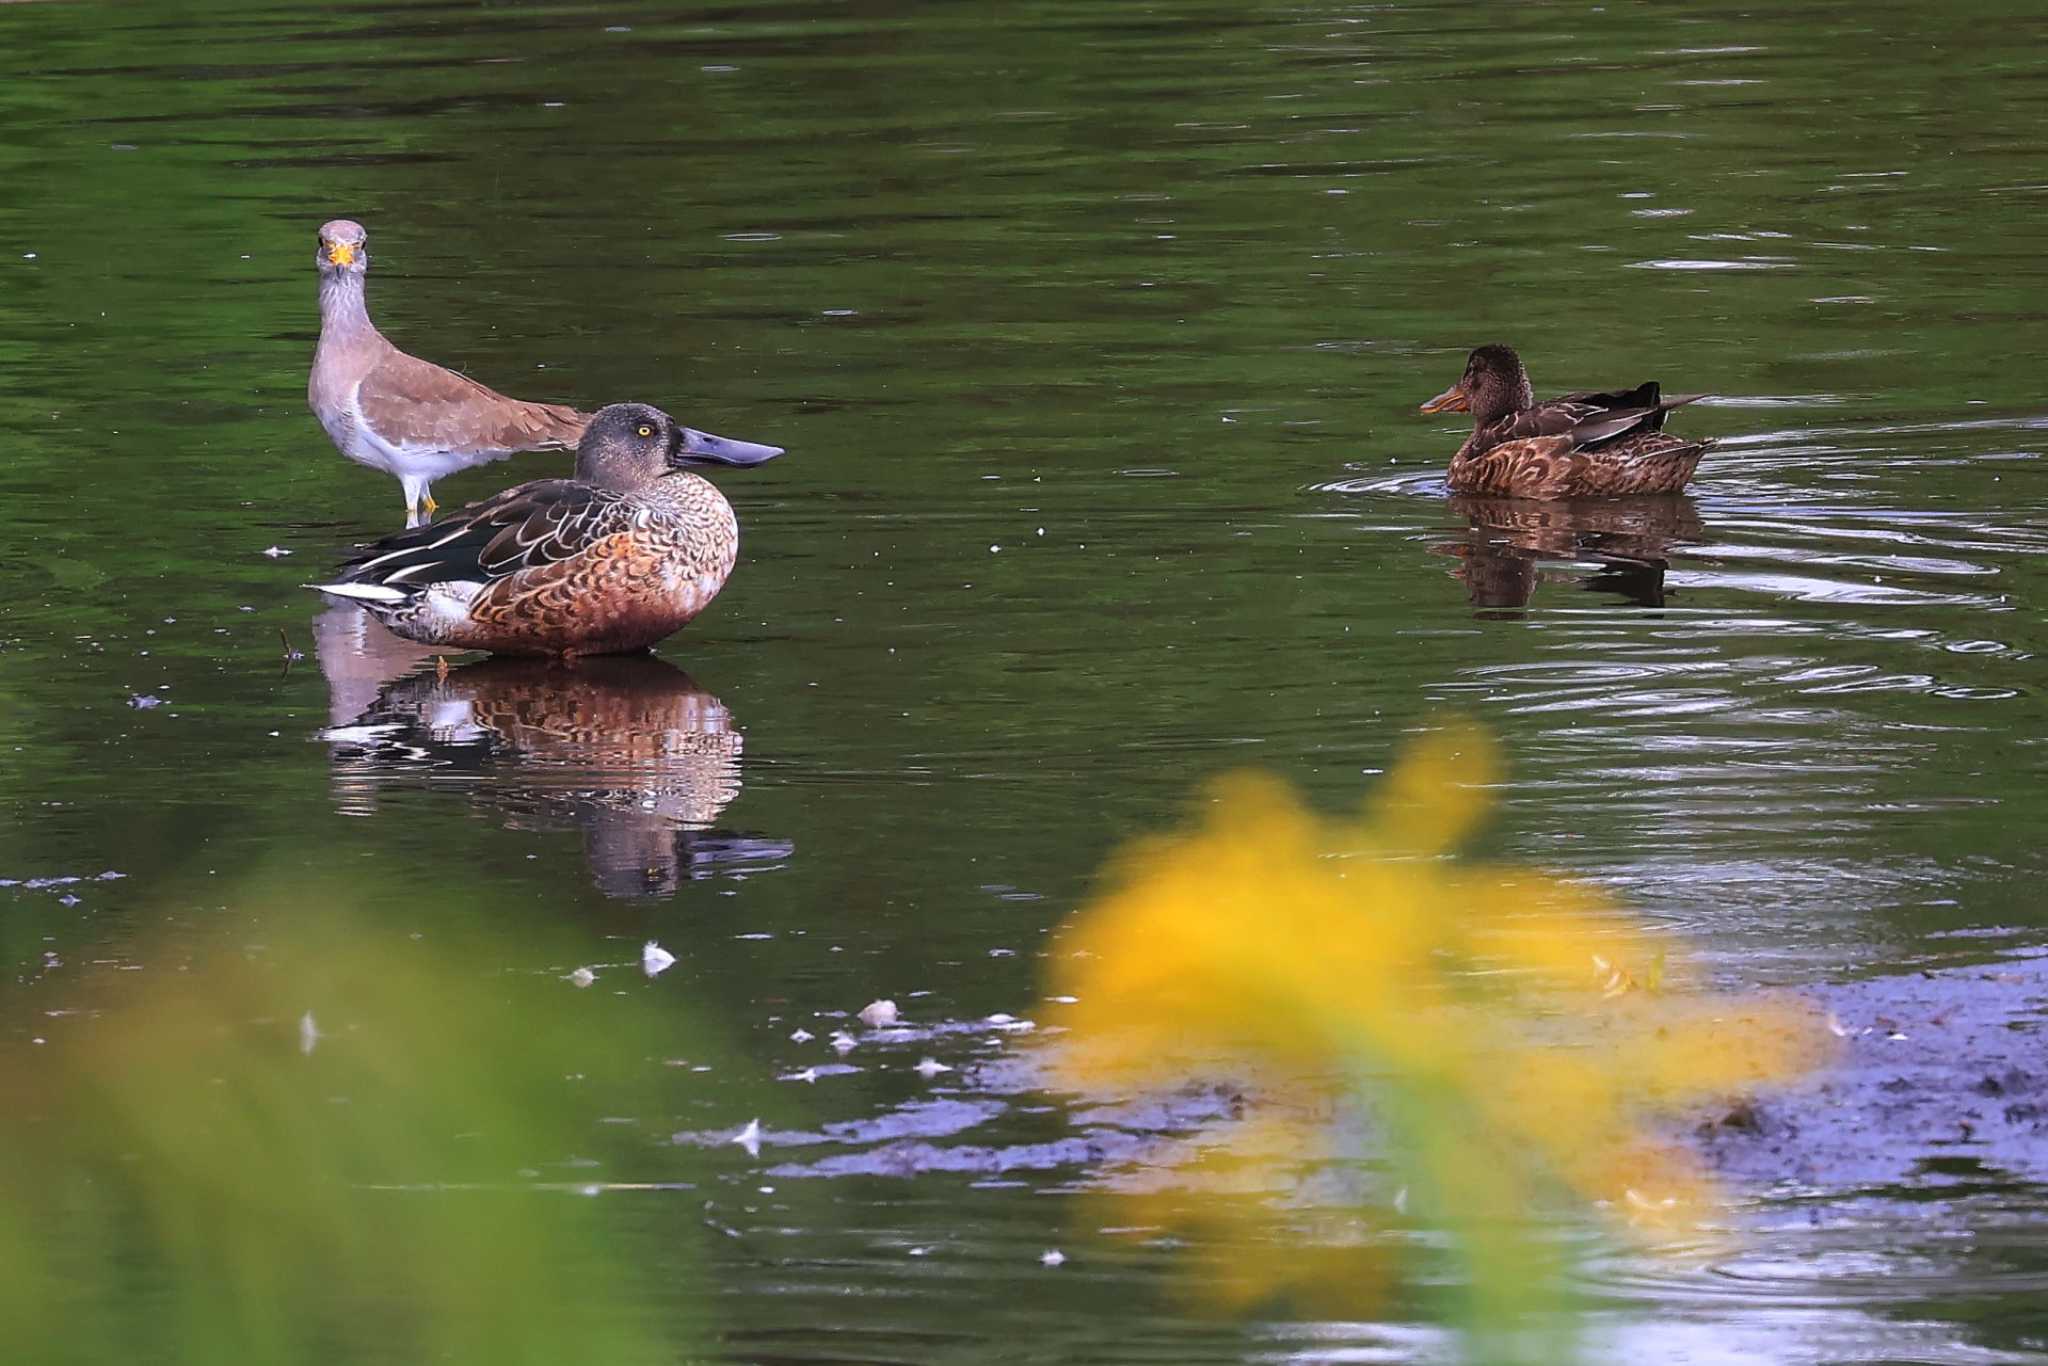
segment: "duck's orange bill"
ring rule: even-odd
[[[1447,412],[1470,412],[1470,399],[1461,381],[1421,405],[1420,412],[1424,414],[1433,414]]]
[[[345,242],[335,242],[328,245],[328,255],[331,263],[338,266],[346,266],[352,264],[356,250],[352,244]]]

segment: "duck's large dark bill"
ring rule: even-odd
[[[693,429],[684,428],[682,452],[694,462],[706,461],[736,466],[749,466],[765,462],[784,453],[783,448],[726,438]]]

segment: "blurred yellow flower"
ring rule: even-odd
[[[1711,1208],[1712,1186],[1686,1153],[1656,1138],[1649,1117],[1801,1071],[1819,1056],[1827,1032],[1793,1005],[1686,994],[1668,984],[1659,946],[1595,890],[1529,869],[1455,863],[1451,849],[1483,819],[1499,774],[1496,752],[1483,731],[1454,725],[1417,742],[1356,820],[1321,819],[1275,779],[1243,773],[1220,781],[1194,830],[1139,841],[1112,864],[1108,890],[1065,931],[1055,950],[1053,992],[1077,998],[1067,1032],[1049,1043],[1056,1084],[1082,1092],[1124,1094],[1222,1077],[1250,1086],[1255,1098],[1285,1094],[1298,1140],[1273,1157],[1270,1129],[1254,1124],[1202,1143],[1199,1157],[1174,1171],[1213,1247],[1274,1246],[1205,1275],[1207,1298],[1236,1306],[1279,1291],[1328,1290],[1331,1265],[1358,1268],[1359,1256],[1267,1237],[1256,1224],[1285,1179],[1218,1187],[1218,1173],[1247,1161],[1301,1163],[1317,1145],[1305,1134],[1301,1096],[1321,1090],[1324,1116],[1340,1096],[1363,1097],[1415,1216],[1460,1233],[1476,1304],[1526,1309],[1528,1263],[1546,1259],[1527,1227],[1563,1196],[1643,1229],[1686,1230]],[[1164,1196],[1154,1190],[1141,1216],[1161,1222]]]

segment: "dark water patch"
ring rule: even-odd
[[[2048,1023],[2048,957],[2027,953],[1968,968],[1942,968],[1837,985],[1818,993],[1842,1042],[1842,1057],[1808,1087],[1758,1100],[1703,1122],[1693,1135],[1717,1167],[1751,1181],[1784,1183],[1805,1190],[1897,1190],[1896,1198],[1932,1201],[1946,1185],[2048,1185],[2048,1069],[2041,1064],[2040,1039]]]

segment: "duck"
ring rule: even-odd
[[[1712,442],[1681,440],[1662,431],[1668,411],[1706,397],[1700,393],[1666,398],[1654,379],[1627,390],[1576,392],[1538,403],[1524,364],[1512,347],[1495,342],[1472,350],[1459,382],[1421,405],[1421,413],[1471,412],[1474,427],[1449,464],[1449,485],[1451,492],[1537,499],[1591,498],[1676,493],[1684,489]]]
[[[369,318],[364,290],[369,262],[366,229],[351,219],[334,219],[319,228],[316,257],[321,325],[308,382],[308,404],[335,446],[350,460],[399,478],[411,527],[431,518],[439,508],[430,491],[433,481],[455,472],[521,452],[575,449],[592,416],[571,406],[511,399],[463,375],[400,350],[383,336]]]
[[[749,468],[784,454],[782,448],[719,437],[687,427],[652,405],[620,402],[595,413],[576,449],[575,478],[529,481],[452,513],[443,520],[386,536],[344,564],[334,582],[305,585],[337,600],[358,603],[398,637],[439,648],[558,658],[643,651],[683,627],[714,600],[735,567],[739,536],[736,514],[718,487],[691,470],[706,463]]]

